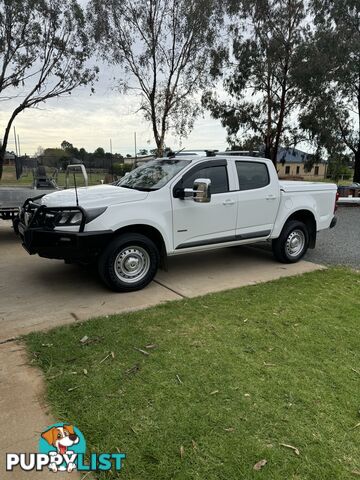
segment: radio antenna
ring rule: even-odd
[[[76,206],[79,207],[78,194],[77,189],[77,185],[75,171],[73,172],[74,180],[75,191],[76,201]]]

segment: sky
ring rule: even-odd
[[[60,147],[62,141],[67,140],[78,148],[83,147],[90,152],[94,151],[97,147],[103,147],[106,151],[110,151],[110,138],[112,142],[112,153],[134,154],[134,135],[136,131],[137,145],[137,150],[155,148],[151,127],[143,118],[141,113],[136,113],[139,106],[139,97],[135,95],[123,95],[114,89],[113,72],[105,66],[101,70],[99,80],[95,86],[95,94],[90,95],[90,87],[79,89],[64,97],[50,100],[36,109],[29,109],[18,115],[14,123],[20,139],[21,154],[34,155],[40,145],[44,148],[51,147]],[[190,135],[180,143],[179,139],[170,134],[165,143],[172,148],[203,149],[225,149],[227,146],[225,129],[221,126],[220,122],[212,119],[208,113],[197,120]],[[0,121],[0,132],[3,132],[15,102],[1,102]],[[7,150],[15,150],[14,135],[12,128]]]
[[[112,139],[112,153],[134,154],[134,135],[136,131],[137,143],[137,150],[156,148],[150,124],[144,120],[141,113],[136,113],[139,106],[139,97],[132,95],[121,95],[114,87],[116,80],[122,78],[121,71],[95,60],[93,61],[100,66],[100,72],[98,80],[95,85],[95,94],[90,96],[90,86],[74,90],[71,95],[51,100],[35,109],[26,110],[17,117],[14,123],[16,131],[20,138],[21,154],[34,155],[40,145],[44,148],[51,147],[60,147],[63,140],[67,140],[76,147],[84,147],[87,151],[92,152],[98,147],[103,147],[106,151],[110,151],[110,139]],[[226,141],[226,132],[219,121],[212,119],[207,112],[204,117],[198,118],[190,135],[181,141],[169,133],[166,139],[166,145],[174,149],[178,148],[195,149],[214,149],[225,150],[228,145]],[[0,140],[3,134],[7,122],[16,103],[3,101],[0,104]],[[8,151],[15,150],[13,127],[8,144]],[[89,0],[78,0],[85,9]]]

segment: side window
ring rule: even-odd
[[[224,193],[229,191],[228,177],[227,172],[227,167],[224,165],[220,166],[216,166],[206,167],[202,169],[194,169],[194,172],[190,172],[185,178],[183,184],[183,188],[192,188],[195,180],[199,178],[207,178],[211,180],[211,193],[214,194],[220,193]]]
[[[239,180],[240,190],[247,190],[256,189],[264,187],[270,183],[270,180],[268,170],[266,164],[262,163],[254,162],[246,162],[240,161],[236,163],[237,172]]]

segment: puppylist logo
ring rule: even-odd
[[[90,454],[88,464],[85,460],[86,446],[86,442],[83,434],[77,427],[63,423],[57,423],[52,425],[42,432],[39,441],[39,453],[6,453],[6,471],[13,471],[15,467],[19,468],[24,471],[40,471],[47,469],[53,472],[72,472],[77,470],[81,472],[98,471],[107,471],[111,469],[116,471],[120,471],[122,467],[122,461],[127,456],[123,453],[102,453],[98,454],[94,453]]]

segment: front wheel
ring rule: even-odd
[[[157,271],[159,263],[159,252],[154,242],[142,234],[130,233],[118,237],[111,242],[105,249],[100,256],[98,262],[98,268],[101,279],[113,290],[119,292],[128,292],[142,289],[152,281]]]
[[[309,245],[309,232],[307,226],[303,223],[297,220],[293,220],[286,223],[279,237],[272,242],[272,246],[274,257],[279,261],[283,263],[294,263],[300,260],[305,254]]]

